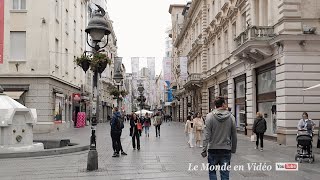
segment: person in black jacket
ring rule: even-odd
[[[140,122],[139,117],[138,119],[136,115],[134,112],[131,116],[130,121],[130,136],[132,136],[132,145],[134,150],[136,149],[136,145],[135,140],[137,141],[137,149],[140,150],[140,135],[141,131],[139,129],[138,131],[137,123],[139,123]]]
[[[120,138],[121,138],[122,129],[124,128],[123,125],[120,120],[121,116],[121,113],[119,112],[117,107],[114,108],[114,113],[112,119],[110,123],[111,127],[111,132],[112,144],[114,152],[114,153],[112,157],[119,157],[120,150],[122,155],[128,155],[123,151],[122,147]]]
[[[260,140],[260,146],[261,148],[260,150],[262,153],[263,149],[263,139],[264,133],[265,133],[267,129],[267,125],[266,121],[263,117],[261,112],[257,112],[257,117],[254,121],[253,128],[253,133],[255,133],[257,137],[256,145],[255,149],[258,149],[259,143],[259,138]]]

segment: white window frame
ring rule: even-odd
[[[15,10],[26,10],[26,6],[28,6],[26,4],[26,0],[12,0],[12,9]],[[18,7],[16,8],[14,8],[14,1],[18,1]],[[24,2],[25,6],[24,8],[20,7],[22,6],[22,1],[24,1],[25,3]]]
[[[27,47],[26,42],[27,41],[26,38],[27,36],[26,31],[10,31],[10,61],[26,61],[27,48],[26,50]],[[22,49],[20,48],[22,47],[21,44],[23,43],[19,42],[15,44],[12,41],[12,34],[15,33],[24,33],[25,37],[24,42],[25,43],[24,52],[19,55],[13,55],[17,52],[14,51],[14,49],[17,49],[13,47],[18,47],[18,50],[17,51],[21,52]],[[21,45],[16,45],[19,44]],[[20,56],[22,57],[19,57]]]

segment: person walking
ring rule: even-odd
[[[197,117],[193,119],[195,131],[194,130],[195,134],[196,144],[195,143],[196,147],[200,147],[200,148],[204,147],[202,145],[202,140],[204,125],[203,120],[200,113],[198,112],[194,115]]]
[[[236,130],[235,119],[233,115],[226,109],[227,105],[224,97],[217,97],[214,103],[216,108],[212,112],[207,115],[206,119],[205,138],[203,142],[203,150],[201,154],[203,158],[208,156],[209,167],[220,165],[220,167],[223,165],[230,165],[231,153],[236,153],[237,143],[237,134]],[[229,180],[229,173],[230,173],[228,169],[220,169],[220,174],[221,180]],[[216,172],[216,168],[209,168],[209,176],[210,180],[216,180],[217,178]]]
[[[111,132],[112,144],[114,152],[113,156],[111,157],[119,157],[120,150],[122,151],[122,155],[128,155],[122,150],[121,141],[121,136],[122,130],[124,127],[123,122],[121,122],[121,116],[120,112],[119,112],[117,107],[115,107],[114,110],[113,116],[111,122]]]
[[[185,133],[187,134],[188,138],[188,143],[190,148],[191,148],[195,147],[193,146],[194,130],[194,124],[191,116],[189,115],[188,114],[187,119],[185,126]]]
[[[155,127],[156,131],[156,137],[158,137],[159,136],[160,138],[160,127],[162,123],[162,118],[160,112],[157,112],[156,116],[154,118],[154,122],[153,123]]]
[[[132,138],[132,144],[134,151],[136,148],[136,140],[137,142],[137,149],[140,150],[140,133],[141,133],[139,129],[138,131],[138,123],[140,123],[140,120],[138,119],[136,114],[134,112],[131,116],[130,121],[130,135]]]
[[[256,115],[256,119],[254,120],[253,127],[253,133],[255,133],[257,137],[256,144],[255,150],[256,149],[258,149],[259,141],[260,139],[260,145],[261,149],[260,150],[262,153],[263,149],[263,141],[264,133],[265,133],[267,129],[267,125],[266,121],[263,117],[261,112],[257,112]]]
[[[146,137],[149,137],[149,129],[151,125],[151,118],[150,118],[148,113],[146,113],[145,116],[144,126],[145,132]]]

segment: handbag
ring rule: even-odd
[[[199,124],[196,128],[197,131],[202,131],[203,130],[202,126],[199,126]]]
[[[251,142],[256,142],[257,140],[257,139],[256,135],[251,135]]]
[[[139,121],[139,123],[137,123],[137,128],[138,130],[142,130],[142,125]]]

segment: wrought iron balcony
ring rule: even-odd
[[[237,37],[235,39],[236,43],[238,47],[240,46],[246,42],[252,40],[266,40],[270,39],[275,36],[274,32],[274,28],[271,26],[252,26],[248,28]]]

